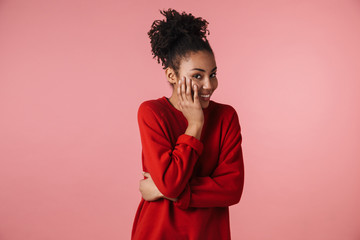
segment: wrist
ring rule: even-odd
[[[199,141],[201,137],[202,127],[203,129],[203,123],[199,123],[198,121],[197,123],[191,122],[193,123],[189,123],[187,128],[185,132],[185,134],[192,136],[198,139]]]
[[[202,127],[204,123],[204,121],[189,121],[188,124],[188,126],[194,126],[192,127],[202,128]]]

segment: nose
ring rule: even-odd
[[[209,78],[206,78],[202,87],[204,90],[212,90],[213,87],[211,82]]]

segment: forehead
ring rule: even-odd
[[[197,52],[192,52],[188,54],[183,58],[182,59],[180,63],[180,70],[185,70],[183,71],[189,70],[195,68],[200,68],[205,70],[206,71],[211,71],[216,65],[215,59],[213,54],[207,51],[199,51]]]

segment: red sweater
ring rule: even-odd
[[[204,109],[204,124],[200,141],[194,137],[184,134],[187,127],[187,121],[183,114],[169,103],[166,96],[158,99],[146,101],[141,104],[138,111],[138,120],[142,145],[142,162],[144,171],[149,172],[154,182],[162,194],[171,198],[178,198],[177,203],[164,199],[150,202],[142,199],[137,210],[133,225],[132,234],[132,240],[178,240],[223,240],[230,239],[229,206],[238,203],[242,194],[244,179],[244,169],[241,145],[242,139],[238,116],[233,107],[211,101],[208,108]]]

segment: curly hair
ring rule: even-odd
[[[170,8],[166,11],[160,9],[160,13],[166,17],[166,20],[155,20],[152,24],[150,31],[147,33],[151,41],[150,40],[153,58],[157,58],[158,63],[162,62],[163,69],[170,67],[174,70],[177,77],[181,58],[186,56],[191,52],[196,52],[200,50],[206,50],[213,54],[212,49],[206,37],[206,34],[210,35],[210,32],[207,28],[208,22],[201,17],[195,18],[191,13],[187,14],[184,12],[180,13]]]

